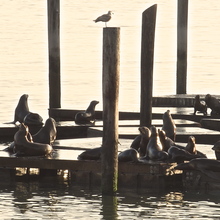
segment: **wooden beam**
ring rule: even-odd
[[[153,82],[153,69],[154,53],[154,49],[155,29],[156,17],[157,5],[154,5],[149,8],[143,12],[142,17],[142,30],[141,51],[141,92],[140,121],[140,126],[145,126],[149,127],[151,126],[152,114],[152,104]]]
[[[120,28],[104,28],[103,31],[103,77],[102,81],[103,89],[103,130],[102,153],[102,193],[106,195],[113,195],[117,191],[118,171],[118,120],[119,116],[118,111],[119,82],[119,54],[120,32]]]
[[[49,0],[47,1],[48,5],[48,37],[49,59],[49,108],[59,108],[61,107],[60,100],[61,95],[60,76],[60,1],[58,0]]]
[[[187,86],[187,34],[188,26],[187,28],[188,22],[188,0],[178,0],[178,6],[177,25],[177,74],[176,81],[177,79],[176,88],[176,93],[179,94],[186,94]]]

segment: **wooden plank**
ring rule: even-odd
[[[64,123],[66,124],[61,123],[57,123],[57,127],[56,125],[57,131],[57,139],[71,138],[75,138],[86,137],[87,135],[88,126],[81,126],[77,125],[74,123]],[[18,130],[18,126],[11,124],[13,125],[10,125],[4,124],[0,126],[0,140],[3,141],[13,141],[14,135]],[[33,127],[29,127],[30,133],[33,134],[37,133],[41,127],[37,126],[31,126]]]
[[[194,110],[191,106],[191,108],[182,107],[182,108],[169,107],[168,109],[167,107],[161,108],[155,107],[154,109],[153,107],[152,119],[162,119],[162,117],[165,111],[169,109],[174,120],[175,119],[181,119],[194,121],[199,123],[201,119],[206,118],[218,118],[218,116],[211,116],[209,115],[205,116],[202,114],[193,115]],[[50,117],[52,117],[57,121],[74,121],[75,117],[75,114],[79,112],[81,110],[63,109],[49,109],[49,113]],[[131,112],[119,111],[119,120],[139,120],[140,118],[140,113],[138,112]],[[102,120],[102,111],[98,110],[96,110],[96,119],[98,120]]]
[[[176,142],[180,142],[187,143],[188,141],[188,137],[193,135],[196,139],[196,143],[203,144],[212,144],[216,143],[219,139],[220,135],[220,131],[215,131],[199,127],[177,127],[176,132]],[[138,134],[139,136],[138,126],[137,128],[133,127],[119,127],[119,138],[132,139],[134,139]],[[102,136],[102,127],[90,127],[92,128],[88,128],[88,137],[96,136]],[[157,127],[160,128],[162,127]]]
[[[183,175],[182,176],[183,180],[183,185],[186,189],[201,190],[219,190],[220,188],[220,180],[215,179],[210,177],[198,170],[190,170],[186,171],[183,171]]]
[[[202,118],[200,122],[202,127],[205,128],[214,130],[219,131],[220,131],[220,119],[208,119],[204,118],[203,120]]]
[[[61,169],[65,170],[66,169],[74,171],[81,171],[94,172],[101,173],[101,161],[71,160],[51,159],[36,157],[0,157],[0,168],[7,168],[24,167],[29,168],[52,169]],[[180,171],[173,171],[173,167],[177,164],[173,163],[167,163],[153,162],[139,163],[119,162],[118,171],[124,173],[144,174],[161,175],[167,175],[171,174],[180,173]]]

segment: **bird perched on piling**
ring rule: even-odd
[[[106,14],[104,14],[100,16],[94,20],[95,23],[100,21],[105,22],[105,26],[107,27],[107,24],[106,24],[111,18],[112,13],[113,15],[112,11],[108,11],[108,13]]]

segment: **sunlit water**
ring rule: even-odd
[[[101,101],[97,108],[102,110],[102,78],[102,33],[104,24],[92,22],[96,17],[110,10],[114,11],[114,15],[108,25],[112,27],[120,27],[121,37],[121,57],[119,110],[139,111],[141,23],[142,12],[153,4],[158,3],[156,29],[153,95],[175,94],[176,54],[176,0],[144,1],[138,0],[130,2],[125,0],[117,1],[77,0],[75,1],[61,1],[61,68],[62,108],[86,108],[89,102],[94,99]],[[187,219],[191,218],[200,219],[219,219],[219,194],[180,192],[173,191],[169,192],[140,194],[134,192],[118,194],[116,206],[106,205],[99,191],[80,189],[60,184],[51,186],[48,182],[47,187],[34,183],[21,183],[14,186],[2,186],[0,195],[1,199],[0,210],[2,219],[134,219]],[[28,102],[31,111],[36,112],[43,116],[45,121],[48,116],[48,66],[47,33],[47,1],[15,0],[0,0],[1,9],[0,60],[1,87],[0,100],[0,122],[13,121],[14,110],[21,95],[25,93],[29,94]],[[188,68],[187,93],[192,94],[219,94],[220,77],[218,77],[220,66],[219,58],[220,54],[219,32],[220,4],[214,0],[194,0],[189,2],[188,58]]]
[[[205,192],[172,190],[168,191],[154,191],[150,190],[143,192],[139,192],[135,190],[127,190],[119,191],[115,197],[106,196],[102,196],[99,188],[73,187],[69,186],[67,182],[62,183],[54,181],[45,180],[41,181],[17,182],[6,186],[2,184],[0,191],[0,197],[1,201],[0,205],[1,219],[110,219],[185,219],[219,219],[220,215],[219,192]]]

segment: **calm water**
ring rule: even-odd
[[[118,1],[76,0],[74,1],[61,1],[61,42],[62,108],[86,108],[89,102],[94,99],[101,101],[97,108],[102,109],[101,75],[102,67],[102,34],[104,23],[95,24],[92,20],[109,10],[114,11],[114,16],[108,25],[114,27],[120,27],[121,35],[120,101],[119,106],[120,110],[139,110],[139,93],[141,22],[142,11],[156,3],[158,3],[155,46],[154,85],[153,95],[164,95],[175,94],[176,50],[176,0],[161,0],[157,2],[150,0],[137,0],[130,2],[124,0]],[[191,192],[169,192],[140,194],[133,192],[119,194],[117,198],[117,206],[106,204],[106,200],[96,191],[72,188],[64,184],[52,185],[48,184],[46,188],[37,182],[21,183],[14,186],[1,186],[1,195],[0,211],[4,219],[82,219],[88,218],[95,219],[177,219],[187,219],[191,218],[202,219],[216,219],[220,218],[219,207],[219,193],[214,194]],[[48,63],[47,40],[47,1],[43,0],[34,1],[30,0],[0,0],[1,9],[0,60],[1,87],[0,100],[0,122],[12,121],[16,105],[20,96],[25,93],[29,94],[29,106],[31,111],[40,113],[46,121],[48,105]],[[194,0],[189,2],[188,82],[187,93],[192,94],[219,94],[220,77],[218,77],[220,66],[219,58],[220,54],[219,32],[220,4],[215,0]]]

